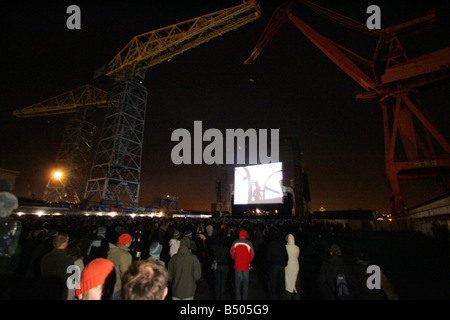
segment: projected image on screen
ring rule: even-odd
[[[283,203],[282,180],[282,162],[242,167],[235,168],[234,191],[234,205]]]

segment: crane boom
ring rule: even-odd
[[[57,96],[29,106],[22,109],[13,111],[13,115],[20,118],[43,116],[60,114],[75,113],[78,107],[89,106],[95,106],[101,108],[109,106],[109,102],[107,97],[108,93],[105,91],[90,85],[85,85],[78,88],[61,94]]]
[[[168,60],[173,57],[234,29],[238,28],[243,25],[258,19],[261,15],[255,0],[245,1],[240,5],[225,9],[152,31],[136,36],[107,64],[101,68],[95,73],[94,78],[98,78],[103,75],[114,78],[116,80],[125,79],[132,80],[132,78],[138,75],[142,76],[145,70],[155,65]]]
[[[321,35],[301,20],[292,14],[288,14],[289,19],[308,37],[308,39],[312,42],[338,66],[367,91],[372,92],[378,92],[378,90],[375,82],[370,78],[358,67],[337,47],[325,37]]]
[[[263,33],[249,58],[243,63],[248,64],[254,63],[259,54],[282,25],[289,20],[293,22],[308,38],[312,42],[337,65],[368,92],[379,92],[375,82],[368,76],[355,64],[349,58],[334,42],[318,33],[307,24],[291,13],[297,0],[289,0],[282,5],[276,10]],[[343,15],[334,15],[339,22],[344,23],[360,30],[361,26],[355,21],[349,18],[345,19]],[[317,10],[326,16],[333,16],[332,11],[327,9],[322,8],[307,1],[299,1]]]

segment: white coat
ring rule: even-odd
[[[300,249],[295,243],[295,237],[290,233],[287,237],[286,249],[289,257],[287,266],[285,268],[285,273],[286,291],[293,293],[297,293],[296,284],[297,278],[299,271],[299,260],[298,260],[300,253]]]

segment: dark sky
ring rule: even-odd
[[[254,65],[243,65],[258,40],[275,8],[283,1],[260,1],[264,17],[255,22],[237,29],[148,70],[144,84],[149,92],[147,108],[141,182],[140,204],[147,207],[159,195],[170,194],[179,196],[181,208],[208,210],[215,199],[215,182],[219,175],[218,167],[205,165],[173,165],[169,154],[176,143],[170,141],[171,133],[178,128],[185,128],[192,132],[194,120],[203,120],[203,128],[234,129],[280,129],[280,135],[297,137],[304,155],[305,168],[309,175],[313,211],[322,206],[330,210],[357,208],[385,211],[389,209],[388,190],[384,177],[384,156],[382,114],[378,102],[356,101],[354,92],[362,89],[318,49],[290,22],[284,25],[262,53]],[[65,125],[73,115],[51,116],[23,119],[12,117],[13,111],[92,82],[94,71],[112,59],[133,36],[242,3],[238,1],[189,1],[16,1],[1,5],[2,60],[0,109],[1,145],[0,167],[20,171],[15,190],[18,196],[27,196],[26,184],[30,184],[36,196],[41,196],[56,156]],[[322,1],[317,3],[361,22],[367,20],[366,8],[373,3],[379,5],[382,13],[382,27],[397,24],[423,15],[434,6],[440,19],[439,28],[420,38],[409,39],[405,48],[412,53],[448,47],[448,19],[448,7],[441,1]],[[295,13],[325,35],[368,58],[373,54],[376,39],[333,24],[299,6]],[[449,138],[448,82],[423,93],[422,99],[444,136]],[[439,194],[434,181],[401,183],[401,188],[408,205],[412,206]],[[81,30],[67,30],[66,25],[66,8],[73,3],[79,5],[82,13]],[[100,130],[105,110],[99,110],[97,124]]]

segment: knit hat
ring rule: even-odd
[[[126,233],[122,234],[118,239],[118,243],[125,246],[127,244],[131,242],[132,240],[132,236],[130,234]]]
[[[97,233],[97,235],[105,235],[106,231],[106,229],[103,225],[102,227],[99,227]]]
[[[192,231],[190,230],[186,230],[185,235],[187,237],[191,237],[192,235]]]
[[[110,261],[106,259],[102,258],[97,258],[89,263],[83,270],[80,281],[79,285],[76,290],[76,294],[77,296],[86,292],[93,288],[97,287],[98,285],[103,284],[112,271],[114,273],[114,264]]]
[[[149,252],[151,256],[159,256],[162,250],[162,245],[158,242],[152,242],[150,246],[150,250]]]
[[[183,237],[180,241],[180,246],[184,246],[188,248],[189,250],[190,246],[190,239],[186,237]]]
[[[173,238],[178,239],[180,236],[180,232],[178,230],[174,230],[176,231],[173,233]]]

